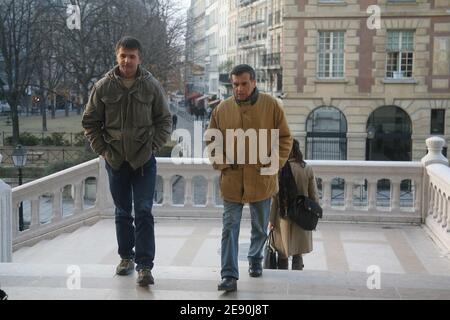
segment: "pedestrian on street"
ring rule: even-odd
[[[155,283],[151,271],[154,265],[155,248],[154,221],[152,209],[156,177],[156,160],[154,155],[167,141],[171,132],[171,118],[165,93],[160,84],[150,73],[141,66],[142,46],[136,38],[124,37],[116,43],[115,53],[118,64],[93,86],[82,120],[82,126],[94,152],[103,157],[108,175],[111,194],[115,205],[115,218],[118,253],[121,259],[116,269],[116,275],[128,275],[134,271],[135,265],[138,272],[137,285],[146,286]],[[132,204],[134,200],[134,219],[132,213]]]
[[[176,114],[174,113],[172,116],[172,131],[176,130],[177,122],[178,118]]]

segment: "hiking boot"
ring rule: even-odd
[[[224,277],[218,286],[218,291],[221,291],[232,292],[237,290],[237,279],[230,277]]]
[[[134,263],[133,259],[121,259],[121,260],[119,264],[116,268],[116,274],[119,275],[127,275],[131,274],[134,270]]]
[[[145,268],[143,269],[138,271],[138,273],[137,284],[140,286],[144,286],[153,285],[154,283],[154,279],[149,268]]]
[[[292,270],[303,270],[304,266],[303,264],[303,260],[301,255],[294,255],[292,259]]]

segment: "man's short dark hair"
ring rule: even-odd
[[[133,37],[128,36],[124,36],[117,42],[115,50],[117,54],[120,48],[131,49],[138,49],[140,56],[142,52],[142,47],[140,41],[137,39]]]
[[[230,79],[232,75],[234,75],[238,76],[244,73],[248,73],[250,74],[250,78],[251,80],[255,80],[256,76],[254,69],[249,65],[245,64],[242,64],[235,66],[230,73]]]

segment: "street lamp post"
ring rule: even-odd
[[[22,168],[25,166],[27,158],[27,154],[26,147],[25,149],[21,144],[17,145],[13,152],[12,157],[13,158],[14,166],[18,168],[18,172],[19,184],[20,186],[22,183]],[[24,230],[23,209],[23,204],[24,203],[20,202],[19,211],[19,231],[23,231]]]

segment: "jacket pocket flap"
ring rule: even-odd
[[[154,98],[152,94],[140,92],[139,91],[134,94],[134,98],[138,101],[143,104],[149,105],[150,106]]]
[[[121,133],[120,131],[116,133],[117,132],[111,132],[107,131],[109,132],[105,132],[103,136],[105,141],[105,142],[110,143],[113,141],[119,141],[121,137]]]
[[[122,98],[122,95],[117,95],[113,96],[105,96],[101,98],[101,101],[105,103],[105,104],[109,104],[116,103]]]
[[[143,143],[147,142],[149,138],[152,134],[152,130],[148,130],[147,128],[139,128],[137,132],[136,133],[135,140],[140,142]]]

